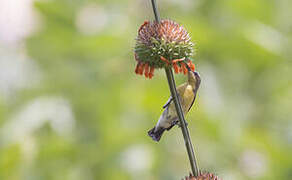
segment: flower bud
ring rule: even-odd
[[[200,173],[199,176],[196,177],[191,174],[190,175],[185,177],[186,178],[181,180],[221,180],[220,178],[211,173]]]

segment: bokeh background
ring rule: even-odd
[[[0,0],[0,179],[7,180],[129,180],[133,179],[156,180],[177,180],[188,174],[190,170],[188,159],[180,129],[176,128],[165,134],[160,142],[156,143],[147,136],[147,131],[154,126],[170,93],[164,71],[156,71],[153,80],[148,80],[134,74],[135,64],[133,49],[138,28],[145,20],[154,19],[150,0],[29,0]],[[195,105],[187,117],[191,134],[201,169],[212,172],[226,180],[240,180],[253,179],[257,180],[292,179],[292,23],[292,0],[158,0],[161,18],[170,18],[183,24],[190,33],[196,45],[195,65],[202,78],[202,82]],[[176,75],[177,85],[185,81],[184,75]]]

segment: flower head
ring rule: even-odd
[[[145,75],[146,78],[152,78],[154,74],[154,68],[162,68],[170,66],[174,68],[175,73],[182,73],[186,74],[187,70],[186,66],[189,66],[193,71],[195,67],[190,58],[193,54],[193,43],[189,40],[191,39],[188,33],[184,28],[184,27],[173,21],[169,20],[161,20],[159,23],[155,21],[154,22],[146,21],[141,26],[138,31],[138,35],[136,40],[135,51],[135,58],[137,62],[136,71],[135,69],[136,74]]]
[[[211,173],[200,173],[199,176],[196,177],[191,174],[190,175],[185,177],[185,180],[221,180],[220,178]]]

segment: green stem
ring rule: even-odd
[[[175,81],[173,75],[172,69],[169,67],[170,68],[165,68],[165,70],[167,77],[169,86],[171,93],[175,106],[180,123],[181,128],[185,143],[185,144],[188,154],[189,159],[191,166],[192,171],[194,176],[196,177],[200,174],[199,173],[197,162],[193,148],[193,147],[189,133],[184,116],[181,105],[176,88]]]
[[[159,22],[160,22],[160,17],[157,6],[156,1],[157,0],[151,0],[152,5],[155,18],[156,21]]]
[[[175,81],[173,75],[172,69],[170,67],[166,67],[165,70],[167,77],[170,90],[175,106],[180,123],[182,132],[184,138],[185,144],[188,154],[189,159],[190,161],[191,167],[193,174],[195,177],[199,175],[199,170],[195,156],[192,143],[190,137],[189,133],[184,116],[181,105],[176,88]],[[156,2],[156,0],[151,0],[154,14],[155,16],[155,20],[160,23],[160,19]]]

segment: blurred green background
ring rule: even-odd
[[[175,128],[165,134],[160,142],[156,143],[147,136],[147,131],[154,126],[170,93],[165,74],[163,70],[156,71],[153,80],[148,80],[134,74],[135,64],[133,52],[137,30],[144,20],[153,20],[153,15],[150,0],[35,0],[2,0],[0,8],[0,180],[97,180],[101,179],[116,180],[140,179],[151,180],[179,180],[190,172],[190,168],[180,128]],[[190,131],[201,170],[213,172],[225,180],[244,180],[248,179],[263,180],[292,180],[292,120],[292,0],[158,0],[159,10],[162,18],[170,18],[184,25],[191,35],[196,45],[197,54],[194,58],[197,70],[201,74],[202,82],[196,104],[187,116]],[[185,81],[184,75],[176,75],[177,85]]]

